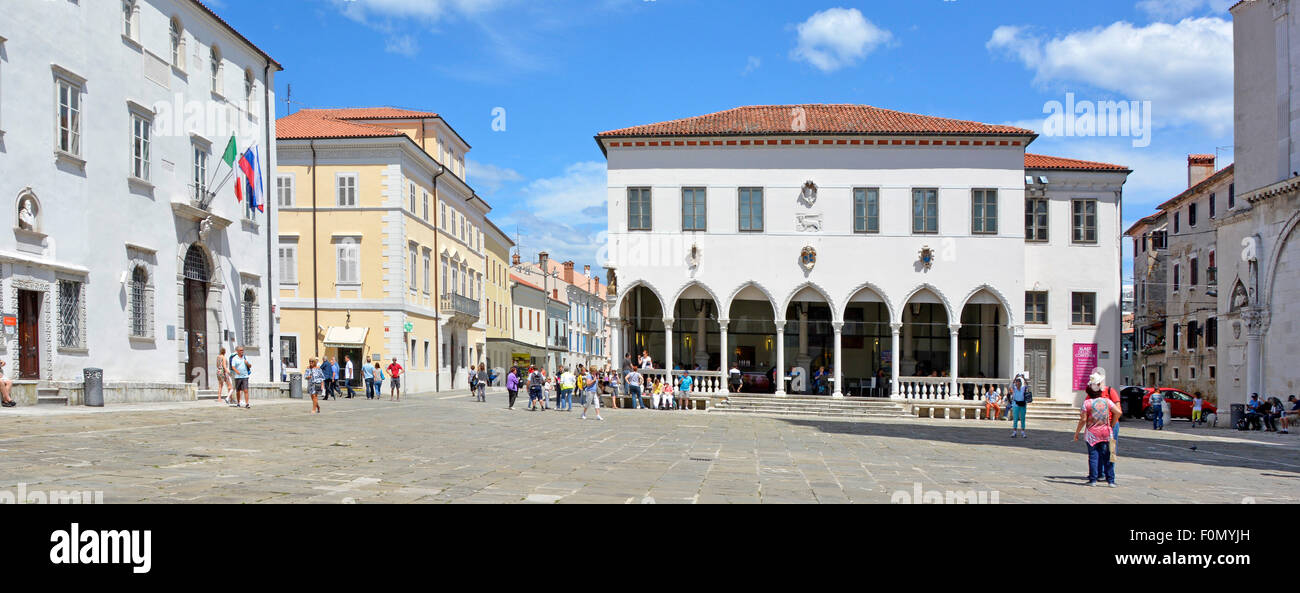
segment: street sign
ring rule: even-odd
[[[404,330],[407,334],[408,333],[412,332],[414,327],[412,323],[407,321],[404,325]]]

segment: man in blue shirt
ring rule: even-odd
[[[364,363],[361,368],[366,391],[366,396],[368,400],[373,398],[375,389],[374,384],[374,367],[368,359],[365,365]]]
[[[249,402],[248,389],[249,378],[251,374],[251,364],[245,356],[245,351],[243,346],[239,346],[235,355],[231,357],[230,364],[236,395],[236,407],[238,407],[241,399],[246,409],[251,408],[251,403]]]

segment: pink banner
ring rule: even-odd
[[[1073,390],[1082,390],[1087,389],[1089,377],[1097,366],[1098,356],[1098,345],[1094,343],[1087,344],[1075,343],[1073,347]]]

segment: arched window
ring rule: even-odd
[[[143,266],[136,266],[133,271],[130,285],[131,307],[131,335],[139,337],[147,336],[148,326],[147,292],[148,282],[148,275]]]
[[[257,299],[256,292],[251,288],[244,291],[242,303],[242,310],[244,337],[244,347],[249,348],[253,347],[257,344],[256,335],[257,322],[256,317],[256,311]]]
[[[183,27],[180,21],[179,17],[173,17],[170,22],[170,37],[171,59],[171,65],[183,71],[185,68],[184,57],[185,59],[185,51],[183,33]]]
[[[245,98],[248,103],[250,111],[254,101],[255,79],[254,75],[251,69],[246,69],[244,77],[244,90]]]
[[[219,47],[214,44],[210,49],[210,79],[212,92],[219,95],[223,94],[222,73],[223,72],[222,55]]]
[[[123,15],[123,36],[132,40],[138,40],[136,18],[137,13],[135,0],[123,0],[122,5]]]

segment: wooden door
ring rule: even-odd
[[[18,328],[19,340],[19,379],[40,379],[40,342],[39,321],[41,302],[41,293],[35,291],[19,290]]]
[[[1051,340],[1025,340],[1025,354],[1024,367],[1030,376],[1029,385],[1036,398],[1051,398]]]
[[[187,345],[188,361],[186,367],[186,381],[198,383],[199,389],[206,389],[208,385],[206,330],[206,310],[207,282],[186,278],[184,282],[184,295],[185,327],[187,335]]]

